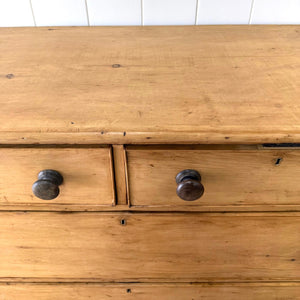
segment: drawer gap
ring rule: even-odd
[[[265,143],[267,144],[262,144],[263,147],[268,148],[300,148],[300,143]]]

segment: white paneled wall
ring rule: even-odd
[[[31,0],[32,7],[35,21],[37,26],[56,26],[65,26],[70,25],[72,26],[88,25],[88,21],[85,0]]]
[[[106,25],[186,25],[219,24],[300,24],[300,0],[0,0],[0,27],[27,26],[69,26]]]
[[[198,5],[197,24],[248,24],[250,17],[251,10],[252,6],[252,0],[198,0]]]
[[[87,0],[87,5],[90,25],[141,25],[142,19],[142,5],[141,0]]]
[[[256,0],[253,5],[253,9],[251,19],[251,23],[256,24],[271,24],[275,23],[286,24],[300,24],[300,0]]]
[[[196,14],[197,0],[143,0],[143,17],[144,25],[170,25],[174,24],[179,25],[195,25]]]
[[[6,26],[33,26],[35,25],[33,17],[33,14],[30,1],[18,0],[0,0],[0,25],[1,27]]]

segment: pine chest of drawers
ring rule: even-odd
[[[300,299],[300,26],[180,26],[178,27],[4,28],[0,30],[1,70],[0,81],[0,300],[58,299],[71,300],[142,299]]]

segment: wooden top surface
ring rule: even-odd
[[[0,143],[248,143],[271,142],[300,142],[300,26],[179,26],[175,27],[83,27],[35,28],[0,28]]]

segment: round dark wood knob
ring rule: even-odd
[[[201,175],[197,172],[198,171],[186,169],[188,170],[184,170],[177,174],[176,179],[176,183],[178,184],[177,189],[176,191],[178,196],[182,199],[186,201],[193,201],[198,199],[203,195],[204,191],[204,187],[201,182]]]
[[[60,191],[59,189],[59,185],[61,185],[63,181],[63,179],[62,175],[58,172],[54,170],[44,170],[38,173],[38,180],[33,184],[32,189],[33,192],[35,196],[41,199],[46,200],[50,200],[54,199],[58,196]]]

